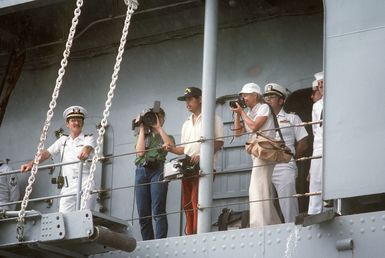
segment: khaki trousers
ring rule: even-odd
[[[249,191],[250,211],[250,227],[257,227],[261,226],[281,223],[281,222],[272,200],[260,201],[257,200],[262,200],[272,198],[272,175],[274,168],[274,164],[267,165],[272,162],[262,160],[253,156],[252,157],[253,163],[253,167],[251,175]]]

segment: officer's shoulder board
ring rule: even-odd
[[[91,134],[86,134],[84,135],[85,137],[89,137],[93,136],[92,132]]]

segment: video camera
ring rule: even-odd
[[[187,155],[182,155],[182,156],[171,159],[170,162],[164,164],[164,180],[167,181],[178,179],[185,177],[190,177],[196,174],[197,174],[200,169],[199,165],[197,164],[193,164],[191,161],[191,157]]]
[[[237,100],[231,101],[229,101],[229,103],[230,107],[234,108],[238,108],[237,107],[236,103],[238,103],[238,104],[241,108],[245,108],[247,107],[245,103],[243,98],[240,96],[238,96]]]
[[[136,119],[133,119],[132,122],[132,130],[134,130],[142,124],[148,128],[156,124],[157,122],[157,114],[159,114],[160,110],[160,101],[154,101],[154,104],[152,108],[150,108],[143,110],[140,114],[139,121],[136,121]]]

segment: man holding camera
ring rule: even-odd
[[[162,182],[163,176],[164,163],[168,152],[164,146],[175,146],[174,138],[166,133],[162,127],[165,121],[165,113],[163,109],[159,107],[155,110],[155,108],[141,114],[134,123],[134,126],[138,128],[138,132],[136,136],[136,143],[135,147],[137,152],[137,156],[135,162],[136,167],[135,180],[135,193],[142,238],[144,240],[158,239],[167,237],[168,225],[166,211],[166,203],[168,187],[168,182]],[[155,224],[155,235],[154,233],[152,221],[152,214]]]
[[[80,106],[70,106],[63,112],[63,116],[66,121],[66,125],[70,132],[70,136],[63,135],[53,144],[47,149],[42,151],[41,156],[40,163],[45,161],[53,155],[60,153],[61,157],[61,162],[65,163],[79,161],[84,161],[89,157],[95,146],[94,136],[90,135],[85,135],[81,132],[84,125],[84,120],[87,114],[87,110]],[[61,191],[61,195],[74,194],[73,196],[63,197],[60,199],[59,206],[59,212],[68,212],[75,211],[76,207],[76,195],[80,170],[80,166],[83,166],[83,170],[82,189],[85,190],[87,178],[90,170],[90,163],[82,164],[82,162],[63,166],[61,170],[63,174],[62,179],[58,178],[58,188],[62,186]],[[21,171],[24,172],[31,170],[34,161],[33,160],[21,166]],[[95,196],[92,194],[86,204],[86,209],[90,209],[93,207]],[[60,185],[62,181],[64,185]]]
[[[184,123],[182,127],[181,139],[181,143],[186,145],[177,147],[171,146],[166,147],[169,151],[179,155],[185,154],[191,157],[191,162],[196,165],[199,165],[200,155],[200,142],[193,142],[201,139],[202,133],[202,121],[201,116],[202,94],[201,89],[194,87],[187,87],[183,96],[176,98],[180,101],[185,101],[187,109],[192,113]],[[199,171],[199,166],[196,166],[197,170],[191,177],[186,178],[182,178],[182,204],[186,214],[186,234],[188,235],[197,233],[198,201]],[[222,137],[223,135],[223,123],[219,116],[215,116],[215,138]],[[223,146],[223,139],[218,139],[214,141],[214,154]],[[218,159],[216,154],[214,157],[214,162]]]
[[[297,198],[280,198],[295,195],[296,193],[296,179],[298,172],[298,170],[295,162],[293,158],[289,163],[280,163],[276,164],[273,171],[272,180],[277,192],[280,206],[284,219],[284,223],[294,222],[295,218],[299,214]],[[276,115],[279,127],[291,126],[302,122],[298,115],[286,113],[283,109],[283,106],[287,97],[287,90],[279,84],[274,83],[270,83],[265,86],[264,99],[271,106],[275,115]],[[281,129],[282,135],[286,145],[297,158],[302,157],[305,153],[308,147],[308,135],[304,127],[291,127]]]

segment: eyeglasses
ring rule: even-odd
[[[280,98],[276,95],[272,95],[274,94],[270,95],[264,96],[265,101],[267,101],[272,99],[276,99]]]

